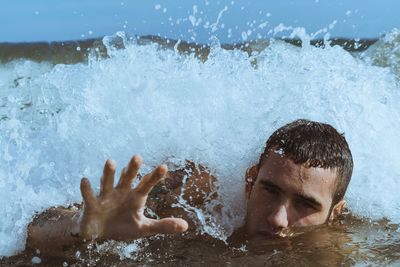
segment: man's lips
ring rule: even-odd
[[[253,236],[256,238],[260,238],[258,237],[265,238],[276,238],[280,237],[280,233],[278,232],[272,232],[265,230],[259,230],[261,231],[257,231],[257,233]]]
[[[256,239],[257,237],[264,238],[280,238],[289,237],[293,235],[293,232],[290,231],[290,229],[286,229],[279,231],[275,231],[261,230],[257,231],[256,236],[255,234]]]

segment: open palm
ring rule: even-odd
[[[139,156],[134,156],[127,167],[123,169],[118,184],[114,188],[115,164],[112,160],[107,160],[103,172],[101,179],[101,187],[99,196],[95,196],[87,178],[81,179],[81,191],[84,201],[84,206],[80,221],[80,233],[83,238],[87,240],[102,238],[126,241],[159,233],[167,234],[174,233],[181,233],[187,230],[188,225],[185,220],[177,218],[166,218],[158,220],[147,218],[144,214],[144,210],[148,195],[154,186],[164,177],[168,170],[165,165],[160,165],[152,172],[144,176],[139,183],[136,188],[132,189],[132,183],[137,175],[142,161]]]

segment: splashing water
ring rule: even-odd
[[[362,56],[366,61],[378,66],[387,67],[391,68],[391,69],[399,78],[400,76],[400,29],[394,29],[387,34],[377,42],[369,49],[365,52]]]
[[[183,183],[181,192],[177,199],[178,203],[171,205],[174,207],[182,208],[194,221],[198,222],[197,228],[199,233],[204,234],[208,234],[222,241],[226,244],[228,243],[226,241],[229,236],[216,220],[212,213],[212,208],[207,211],[195,207],[190,205],[183,197],[185,193],[185,186],[188,178],[188,174],[183,177]]]
[[[185,56],[170,50],[161,50],[156,44],[143,46],[127,42],[123,50],[109,49],[110,58],[98,60],[92,57],[88,64],[56,65],[20,60],[0,65],[0,204],[0,255],[9,256],[24,248],[26,228],[34,213],[48,207],[81,201],[78,184],[82,176],[88,176],[96,188],[100,185],[98,179],[105,159],[112,157],[122,166],[126,164],[132,154],[141,154],[145,163],[142,172],[150,171],[153,166],[166,161],[183,162],[186,158],[209,167],[219,179],[220,194],[224,202],[223,224],[228,234],[242,223],[245,209],[243,176],[247,168],[256,162],[267,138],[276,128],[297,118],[305,118],[329,123],[345,134],[353,153],[355,165],[353,178],[346,198],[353,213],[372,219],[387,218],[395,223],[400,223],[399,196],[400,187],[397,180],[400,175],[399,159],[400,100],[397,67],[399,62],[391,61],[396,67],[388,68],[373,65],[374,52],[358,59],[339,47],[316,48],[310,45],[299,48],[274,40],[266,49],[251,57],[239,50],[227,51],[214,46],[208,59],[204,64],[193,55]]]

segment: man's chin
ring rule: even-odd
[[[291,239],[289,238],[290,234],[285,232],[275,232],[263,231],[259,231],[255,233],[255,234],[248,237],[249,244],[249,250],[250,250],[255,253],[265,253],[265,251],[270,251],[277,248],[282,246],[285,247],[291,242]]]

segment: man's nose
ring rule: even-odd
[[[287,228],[288,226],[288,220],[287,207],[283,204],[280,205],[280,206],[276,208],[276,210],[270,215],[268,219],[270,224],[274,229],[278,229]]]

